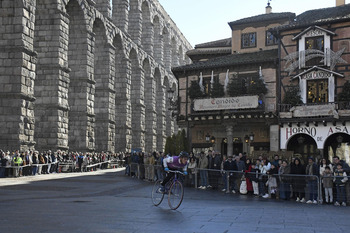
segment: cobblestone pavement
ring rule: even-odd
[[[350,207],[338,207],[322,205],[310,205],[286,201],[278,201],[234,194],[226,194],[211,190],[196,190],[192,188],[186,188],[184,201],[177,211],[170,210],[166,200],[158,207],[153,206],[151,199],[151,191],[153,183],[143,181],[124,176],[124,172],[117,169],[112,169],[94,172],[53,174],[30,177],[0,179],[0,233],[15,232],[37,233],[56,232],[80,232],[84,233],[97,232],[105,233],[134,232],[218,232],[226,233],[231,232],[276,232],[291,233],[350,232]]]

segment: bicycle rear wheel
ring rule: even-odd
[[[162,201],[164,197],[164,192],[160,192],[161,184],[162,181],[161,180],[157,180],[154,185],[152,191],[152,201],[155,206],[158,206]]]
[[[181,182],[177,180],[171,186],[168,195],[168,202],[169,206],[172,210],[176,210],[181,204],[183,199],[184,191],[183,186]]]

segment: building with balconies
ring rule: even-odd
[[[269,29],[284,25],[289,25],[295,17],[295,13],[271,13],[271,5],[267,5],[265,14],[249,17],[228,23],[232,31],[232,38],[209,42],[204,44],[196,45],[195,49],[188,51],[187,55],[193,60],[192,64],[172,68],[175,76],[178,80],[178,98],[177,121],[179,127],[187,129],[187,133],[192,151],[196,152],[212,149],[228,155],[244,152],[251,154],[264,151],[276,151],[280,150],[279,137],[280,132],[277,115],[277,74],[279,66],[278,59],[278,42]]]
[[[329,158],[334,155],[338,155],[349,163],[350,145],[350,97],[350,91],[348,87],[350,79],[350,4],[345,4],[344,0],[336,0],[337,7],[327,8],[307,11],[297,16],[292,23],[274,28],[270,31],[279,41],[279,61],[277,91],[277,96],[279,100],[278,109],[278,118],[280,130],[280,149],[298,154],[305,159],[309,156]]]

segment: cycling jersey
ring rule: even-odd
[[[187,169],[188,162],[185,164],[180,163],[180,157],[178,156],[174,156],[172,157],[164,158],[163,161],[164,168],[166,168],[168,167],[169,169],[176,170],[182,169],[184,172],[188,170]]]

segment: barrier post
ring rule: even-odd
[[[194,175],[195,183],[195,188],[199,187],[198,186],[198,173],[197,168],[193,169],[195,170],[195,177]]]

